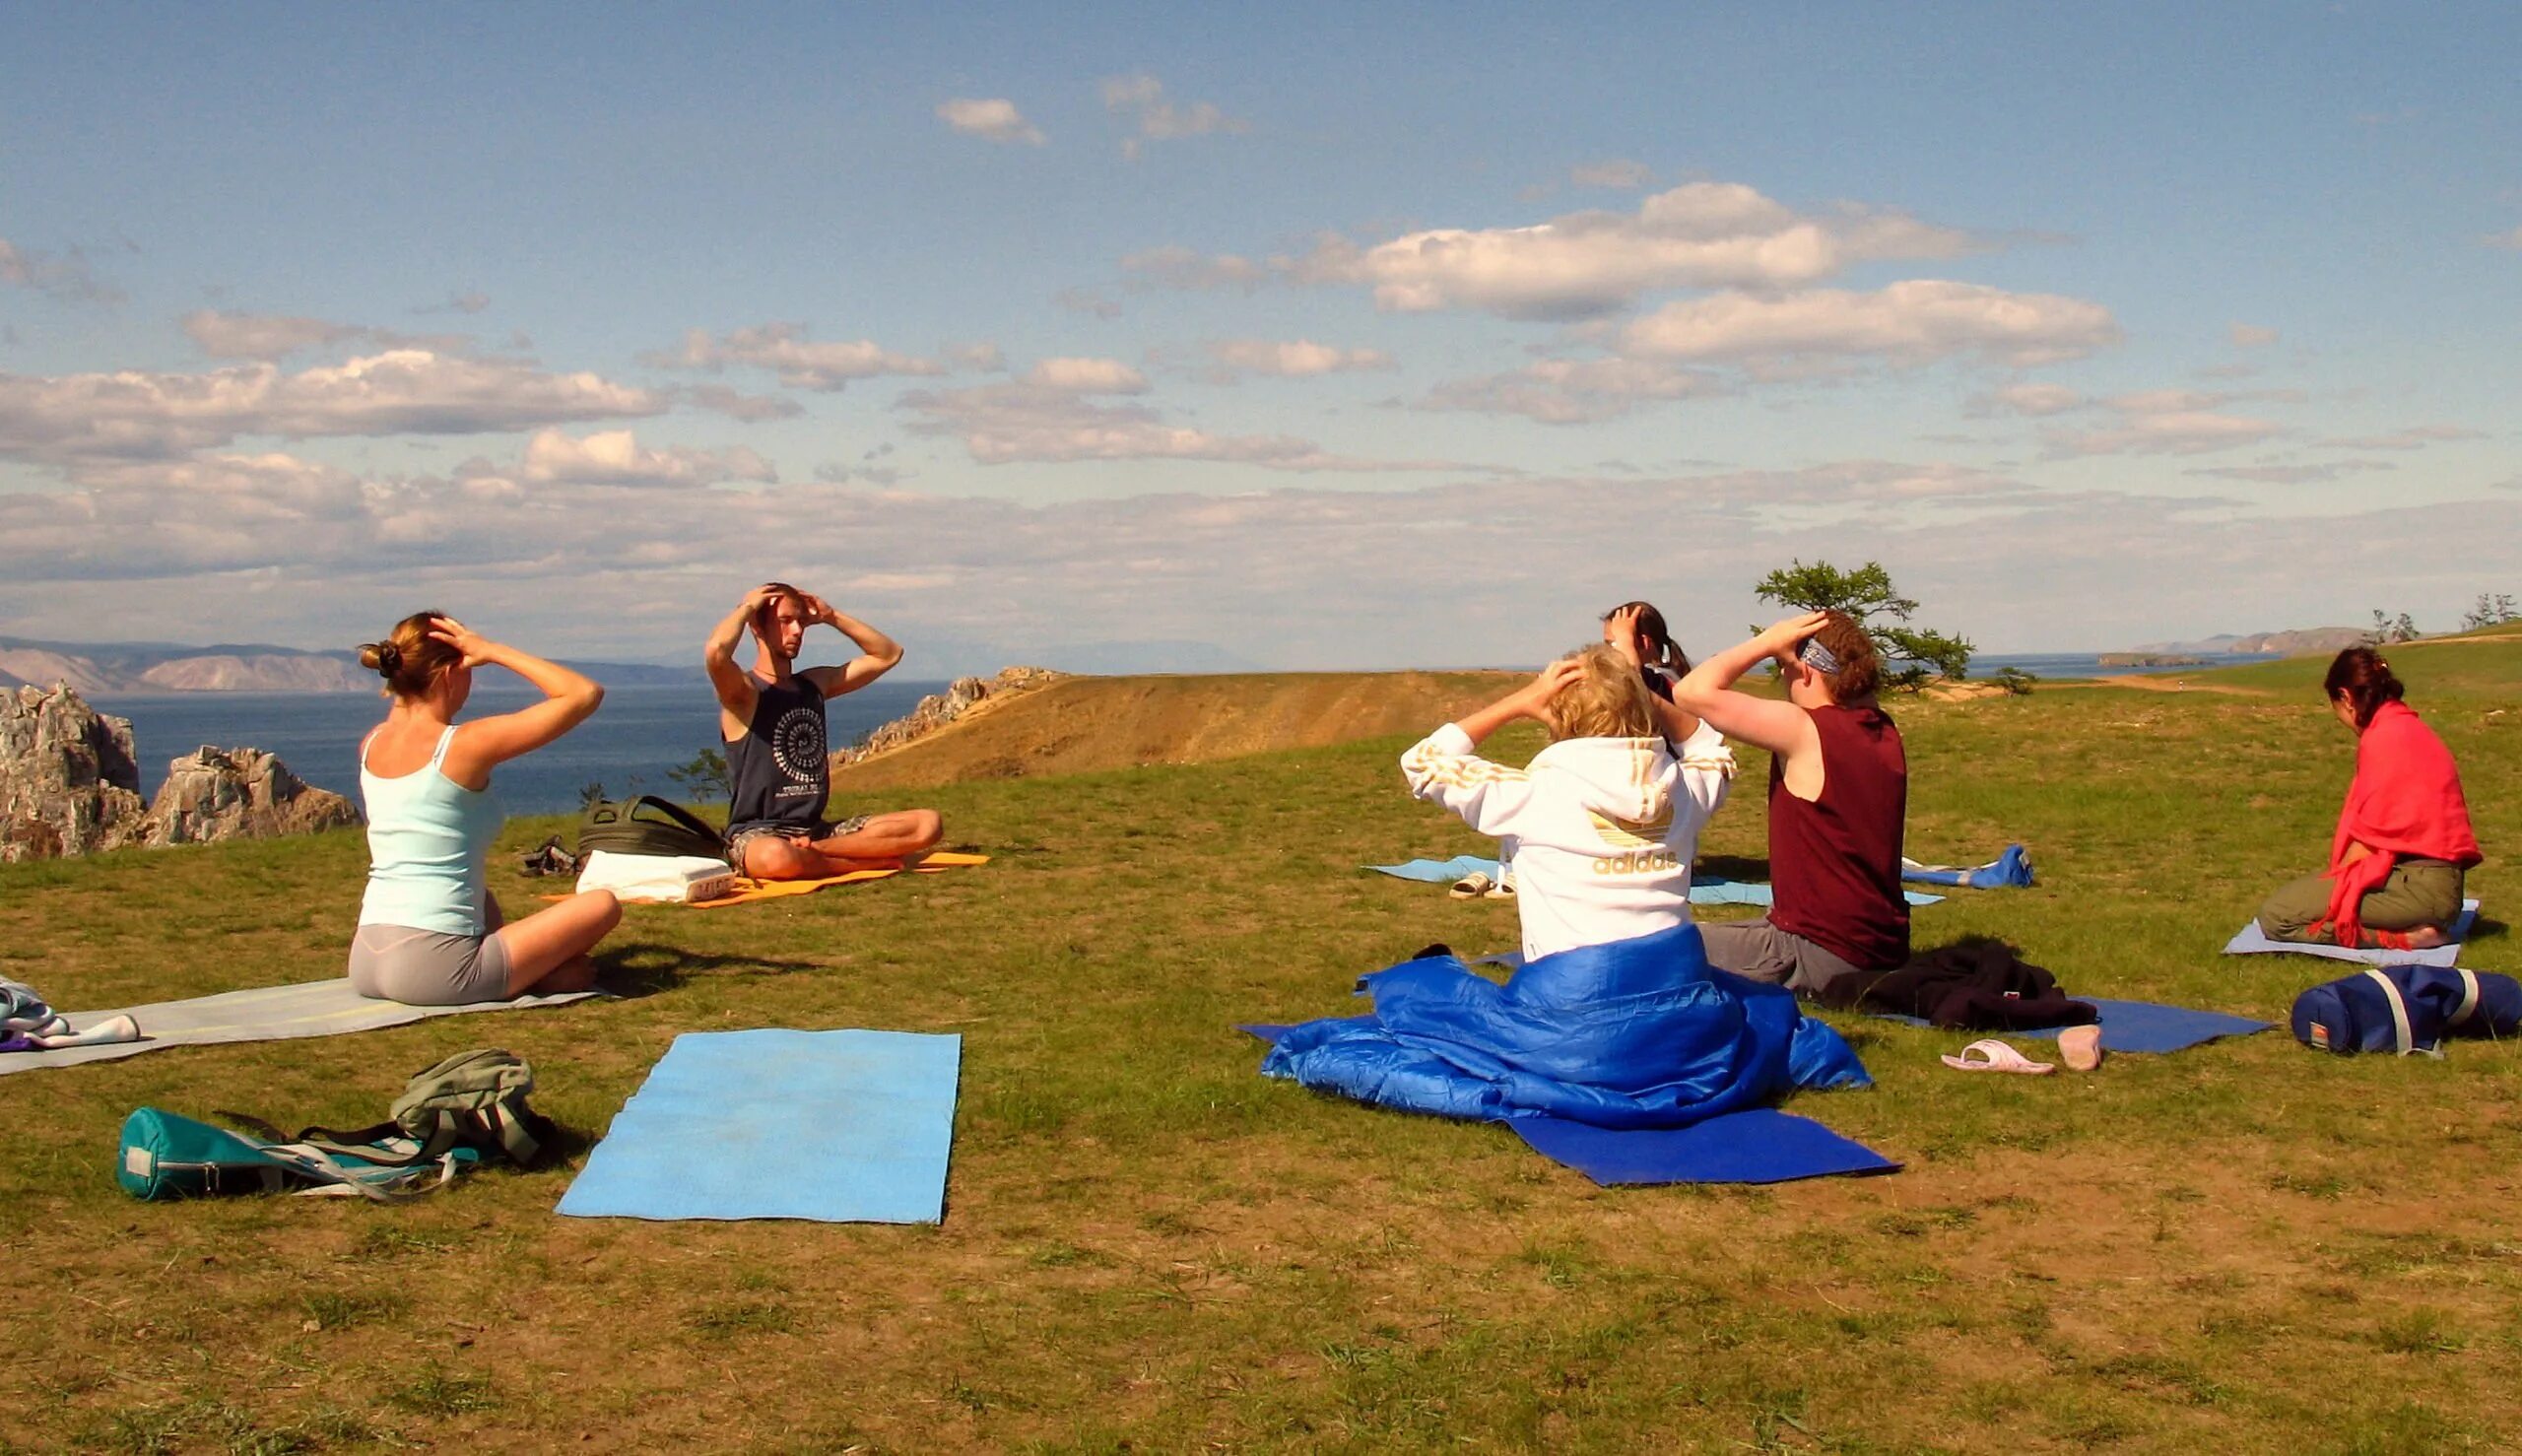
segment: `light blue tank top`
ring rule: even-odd
[[[503,815],[491,793],[464,788],[444,775],[441,763],[456,729],[451,725],[442,733],[426,766],[398,777],[380,777],[367,770],[365,746],[361,755],[361,788],[366,811],[371,867],[358,923],[394,925],[445,934],[477,936],[486,933],[484,873],[489,849],[502,824]]]

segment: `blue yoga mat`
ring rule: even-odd
[[[1900,1165],[1810,1119],[1767,1107],[1730,1113],[1682,1129],[1609,1130],[1560,1118],[1520,1118],[1508,1124],[1531,1149],[1603,1186],[1686,1183],[1773,1183],[1835,1175],[1857,1175],[1896,1171]]]
[[[2349,948],[2330,943],[2275,942],[2262,933],[2254,919],[2224,947],[2225,955],[2284,953],[2354,961],[2371,965],[2418,964],[2449,968],[2455,966],[2465,940],[2477,918],[2481,902],[2474,898],[2465,900],[2461,914],[2449,929],[2447,944],[2434,949],[2402,951]]]
[[[1402,879],[1426,883],[1454,883],[1475,872],[1487,874],[1493,881],[1500,872],[1500,861],[1465,853],[1445,861],[1415,859],[1402,864],[1365,866],[1369,870]]]
[[[1443,861],[1416,859],[1401,864],[1365,866],[1368,870],[1415,882],[1452,884],[1477,871],[1496,880],[1501,868],[1499,861],[1467,854]],[[1766,907],[1773,903],[1773,892],[1769,885],[1712,877],[1692,880],[1689,897],[1692,904],[1742,904]],[[1904,890],[1905,901],[1914,906],[1941,902],[1943,896]]]
[[[680,1034],[619,1115],[558,1206],[562,1216],[688,1220],[788,1219],[904,1224],[941,1222],[960,1068],[961,1036],[866,1030],[761,1030]]]
[[[1684,1129],[1612,1130],[1556,1117],[1510,1119],[1508,1124],[1534,1151],[1592,1179],[1597,1185],[1696,1183],[1770,1183],[1827,1176],[1894,1171],[1901,1166],[1807,1118],[1763,1107],[1720,1116]],[[1235,1028],[1274,1045],[1289,1024],[1241,1024]]]
[[[2271,1023],[2226,1014],[2152,1003],[2091,997],[2076,997],[2098,1010],[2105,1051],[2156,1054],[2175,1052],[2227,1036],[2246,1035],[2271,1028]],[[2001,1037],[2055,1038],[2066,1026],[1990,1032],[1983,1033]],[[1920,1026],[1930,1026],[1924,1019],[1874,1012],[1876,1018]]]

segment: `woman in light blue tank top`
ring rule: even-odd
[[[371,866],[349,962],[349,975],[362,995],[423,1005],[449,1005],[591,989],[597,973],[588,952],[620,922],[620,905],[611,892],[589,891],[510,924],[484,884],[488,855],[503,818],[489,786],[493,767],[561,737],[593,712],[603,699],[601,686],[558,664],[481,637],[450,618],[426,611],[403,620],[386,639],[361,648],[361,661],[383,678],[391,705],[387,717],[361,745],[361,788],[366,811]],[[497,665],[516,673],[547,695],[544,701],[518,711],[458,724],[476,666]]]

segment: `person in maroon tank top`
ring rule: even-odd
[[[1899,880],[1906,798],[1906,758],[1897,728],[1875,700],[1881,674],[1881,656],[1863,627],[1844,613],[1810,613],[1784,621],[1698,665],[1675,688],[1674,702],[1728,736],[1771,751],[1768,834],[1774,897],[1769,913],[1758,919],[1709,923],[1700,927],[1710,961],[1721,968],[1817,998],[1840,977],[1897,967],[1909,958],[1908,914]],[[1775,659],[1786,692],[1783,701],[1739,692],[1732,685],[1763,659]]]

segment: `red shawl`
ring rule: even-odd
[[[2328,911],[2320,925],[2333,925],[2340,945],[2356,947],[2363,934],[2357,913],[2361,896],[2385,883],[2397,859],[2404,856],[2447,861],[2467,869],[2482,860],[2454,761],[2443,742],[2404,702],[2382,702],[2359,736],[2356,772],[2335,832],[2329,876],[2335,881]],[[2370,852],[2350,863],[2344,858],[2352,843],[2362,843]]]

